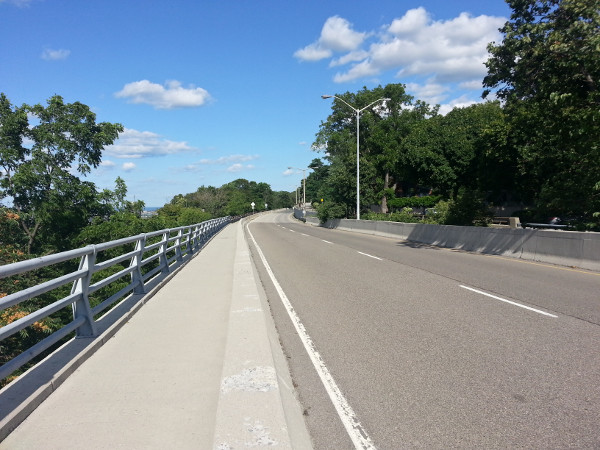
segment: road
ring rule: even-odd
[[[392,239],[313,227],[294,220],[288,211],[260,216],[248,225],[251,251],[259,271],[316,449],[375,448],[600,448],[600,273],[439,248]]]

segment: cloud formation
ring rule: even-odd
[[[215,159],[203,159],[198,162],[198,164],[203,165],[227,165],[226,171],[231,173],[235,173],[240,172],[244,170],[249,170],[254,169],[255,166],[251,164],[243,164],[248,162],[259,158],[259,155],[249,155],[235,154],[233,155],[225,156]]]
[[[295,52],[294,56],[303,61],[316,61],[329,58],[329,66],[339,68],[333,79],[338,84],[366,78],[374,78],[385,72],[393,70],[397,78],[410,82],[411,91],[426,95],[423,99],[432,103],[442,101],[450,96],[448,85],[452,84],[463,90],[479,85],[487,72],[484,63],[488,57],[487,46],[489,42],[502,40],[502,36],[498,30],[505,22],[507,18],[482,15],[475,17],[467,13],[462,13],[457,17],[447,20],[435,20],[422,6],[408,11],[377,31],[369,32],[356,32],[348,21],[337,16],[327,19],[320,37],[317,41]]]
[[[163,85],[153,83],[148,80],[142,80],[126,84],[121,91],[114,94],[118,98],[124,98],[128,99],[129,103],[140,104],[148,104],[152,106],[156,109],[170,109],[196,107],[206,104],[211,98],[210,94],[205,89],[191,85],[185,89],[179,81],[173,80],[168,81]]]
[[[71,54],[70,50],[64,49],[53,49],[47,48],[42,52],[41,57],[42,59],[50,61],[63,60],[67,58]]]
[[[322,29],[319,39],[315,42],[303,48],[296,51],[293,55],[298,59],[306,61],[316,61],[331,57],[334,52],[343,52],[352,51],[359,47],[363,42],[367,35],[366,33],[357,32],[352,29],[352,24],[345,19],[338,16],[334,16],[327,19]]]
[[[163,138],[161,135],[147,131],[141,131],[125,128],[113,145],[105,147],[106,154],[116,158],[127,159],[157,156],[175,154],[197,150],[183,141],[174,141]]]
[[[237,154],[233,155],[225,156],[215,159],[203,159],[199,161],[199,164],[208,165],[228,165],[226,164],[245,162],[253,160],[258,159],[259,155],[248,155]]]

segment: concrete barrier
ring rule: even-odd
[[[343,219],[334,219],[321,225],[316,217],[306,217],[306,223],[324,227],[395,238],[420,243],[474,252],[512,257],[528,260],[576,267],[600,272],[600,233],[534,229],[471,227],[378,221]],[[302,217],[302,211],[294,210],[295,217]]]

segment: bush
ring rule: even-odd
[[[441,196],[423,196],[421,197],[406,197],[392,198],[388,200],[388,207],[396,209],[403,209],[407,207],[414,208],[432,208],[435,204],[441,200]]]
[[[322,204],[317,206],[317,216],[322,224],[329,220],[333,219],[346,218],[346,209],[345,205],[333,202],[325,202]]]
[[[488,226],[491,222],[492,214],[484,203],[481,193],[463,188],[460,188],[456,198],[449,201],[449,209],[445,224],[451,225],[470,226]]]
[[[419,216],[415,215],[410,207],[404,207],[401,211],[388,214],[378,213],[369,212],[363,215],[363,218],[367,220],[386,221],[398,222],[405,223],[415,223],[420,222]]]

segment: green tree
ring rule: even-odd
[[[387,212],[387,197],[392,195],[398,183],[406,179],[400,146],[415,123],[437,114],[437,107],[433,108],[421,101],[413,101],[413,97],[406,94],[404,84],[389,84],[384,87],[380,86],[370,90],[365,88],[355,94],[349,92],[337,96],[332,103],[332,111],[327,120],[321,123],[313,148],[326,152],[326,158],[331,163],[328,182],[334,189],[332,201],[346,205],[351,211],[351,203],[356,200],[356,114],[344,102],[359,110],[363,110],[360,115],[359,148],[361,199],[363,204],[381,203],[383,209]],[[389,99],[381,102],[378,99]]]
[[[508,121],[508,139],[518,147],[518,168],[526,183],[524,189],[542,210],[559,214],[579,214],[589,218],[600,209],[600,196],[593,188],[600,180],[600,96],[598,82],[600,75],[600,9],[597,1],[583,0],[506,0],[512,10],[510,19],[501,30],[504,34],[503,42],[489,45],[490,57],[487,62],[488,74],[484,80],[487,95],[494,89],[497,96],[506,102]]]
[[[46,106],[38,105],[13,108],[3,94],[0,98],[0,119],[2,139],[0,150],[0,161],[3,171],[0,187],[3,195],[12,197],[13,205],[18,213],[20,224],[27,237],[27,253],[37,248],[39,233],[45,227],[50,229],[56,225],[58,220],[72,220],[77,216],[82,224],[89,218],[82,215],[89,213],[97,197],[93,184],[80,181],[71,171],[84,175],[100,164],[103,147],[112,144],[123,129],[122,124],[96,123],[95,114],[85,105],[78,102],[65,104],[61,96],[54,96],[49,99]],[[23,145],[25,137],[32,142],[30,148]],[[32,123],[23,118],[23,114],[28,114]],[[63,212],[63,217],[56,217],[59,212]]]

